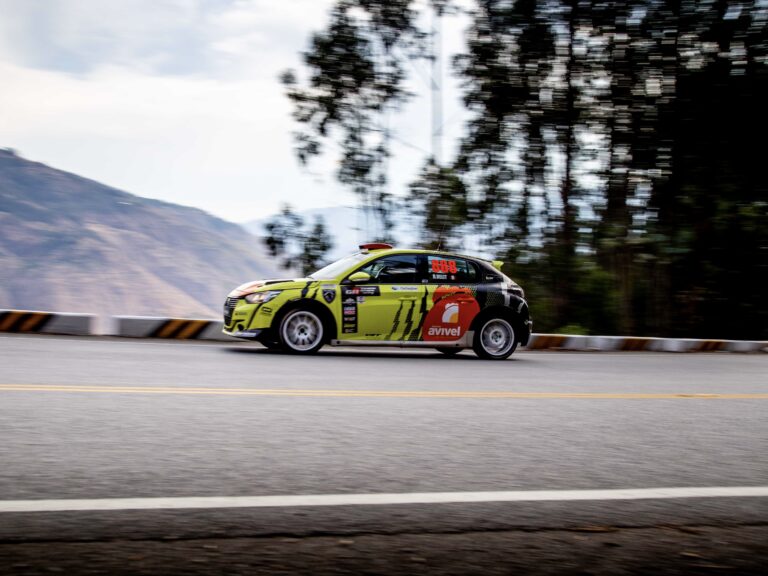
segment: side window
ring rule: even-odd
[[[471,262],[462,258],[457,258],[445,255],[429,255],[427,258],[427,275],[430,283],[445,283],[474,284],[479,282],[479,274],[475,265]]]
[[[503,281],[501,276],[494,270],[492,270],[488,267],[481,265],[479,267],[482,280],[483,283],[498,283]]]
[[[367,272],[371,277],[373,283],[386,284],[412,284],[420,282],[420,276],[418,272],[418,256],[411,254],[385,256],[370,263],[358,271]]]

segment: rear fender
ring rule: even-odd
[[[520,344],[524,346],[528,343],[530,333],[526,323],[529,319],[528,310],[527,306],[523,300],[522,305],[517,311],[511,308],[503,306],[494,306],[483,309],[474,319],[469,329],[476,333],[481,328],[483,323],[492,318],[502,318],[511,323],[515,331],[516,336]]]

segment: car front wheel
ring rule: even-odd
[[[514,328],[511,323],[504,319],[496,317],[488,319],[484,321],[476,332],[474,337],[473,348],[478,357],[485,359],[503,360],[510,356],[516,348],[518,343]]]
[[[298,309],[288,313],[281,321],[279,333],[280,346],[287,351],[302,354],[308,354],[316,352],[321,348],[324,342],[324,325],[318,316],[312,312],[307,310]]]

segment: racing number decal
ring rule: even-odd
[[[455,274],[458,272],[456,260],[431,259],[431,270],[433,274],[446,274],[448,273]]]

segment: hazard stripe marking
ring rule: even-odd
[[[209,323],[209,321],[201,320],[191,320],[176,336],[176,338],[181,339],[192,339],[197,338]]]
[[[51,313],[39,312],[11,311],[0,313],[0,332],[32,333],[40,331],[46,325],[53,315]]]
[[[0,331],[6,331],[8,329],[15,319],[15,315],[19,313],[16,312],[5,312],[0,314]]]
[[[197,339],[207,326],[211,324],[212,321],[204,320],[169,319],[160,324],[149,336],[155,338],[184,339]]]

